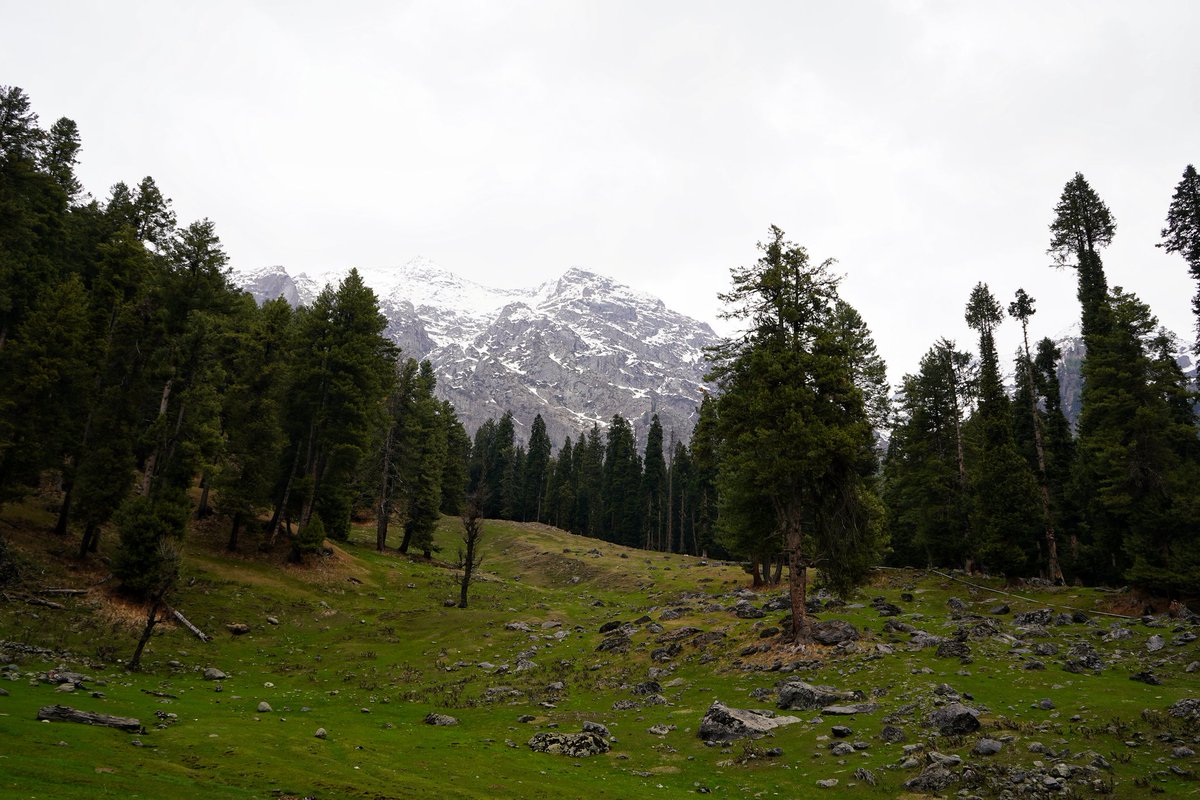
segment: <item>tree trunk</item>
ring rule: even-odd
[[[807,566],[803,557],[803,531],[799,516],[799,510],[789,508],[785,521],[786,528],[785,535],[789,568],[792,634],[793,643],[808,643],[811,638],[811,627],[806,608],[807,576]]]
[[[290,494],[300,455],[300,445],[296,449],[292,465],[289,471],[280,500],[276,507],[268,527],[268,541],[270,546],[274,545],[281,519],[286,512],[286,508],[290,498]]]
[[[752,557],[751,561],[752,575],[752,588],[759,588],[763,585],[763,581],[760,569],[760,564],[758,558]]]
[[[68,478],[64,485],[64,489],[63,500],[55,526],[54,533],[59,536],[65,536],[68,532],[68,527],[74,483],[73,478]]]
[[[149,496],[152,481],[155,470],[159,447],[155,446],[147,457],[138,493],[142,496]],[[161,396],[158,419],[162,419],[166,415],[173,383],[173,379],[168,379],[164,385]]]
[[[81,541],[79,555],[79,559],[86,559],[88,552],[95,552],[96,546],[93,540],[98,540],[98,525],[94,522],[89,521],[86,525]]]
[[[775,565],[775,569],[772,583],[778,586],[782,581],[782,573],[784,560],[781,554]]]
[[[159,623],[158,612],[162,605],[163,593],[155,593],[144,629],[131,659],[128,665],[128,669],[135,672],[140,670],[140,661],[144,648],[152,636],[154,627]]]
[[[197,519],[202,519],[211,515],[212,511],[209,504],[210,484],[207,474],[202,475],[200,484],[201,488],[201,493],[197,510],[195,515]]]
[[[235,512],[232,520],[230,534],[226,549],[229,552],[236,552],[238,545],[238,536],[242,522],[243,516],[242,512]]]

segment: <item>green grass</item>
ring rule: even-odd
[[[901,747],[875,739],[886,715],[915,702],[914,721],[932,706],[932,688],[945,681],[985,707],[985,734],[1014,737],[990,763],[1033,764],[1028,742],[1099,753],[1113,763],[1111,796],[1135,797],[1158,789],[1177,797],[1200,796],[1200,783],[1168,772],[1172,764],[1195,770],[1196,763],[1169,758],[1175,744],[1155,738],[1163,723],[1154,715],[1181,697],[1200,695],[1200,674],[1185,674],[1182,666],[1199,657],[1195,643],[1147,655],[1142,644],[1152,631],[1133,622],[1134,639],[1104,644],[1083,625],[1051,630],[1055,636],[1087,637],[1113,665],[1098,676],[1069,674],[1050,656],[1043,672],[1024,671],[1003,643],[975,643],[970,665],[906,649],[907,636],[888,636],[867,600],[879,595],[904,607],[903,620],[944,636],[956,626],[946,616],[946,599],[957,595],[982,612],[999,599],[937,577],[886,572],[840,615],[866,632],[861,653],[840,656],[820,648],[803,655],[780,649],[751,659],[760,662],[822,659],[804,679],[848,689],[886,689],[876,714],[789,726],[750,746],[705,747],[696,735],[699,720],[714,698],[738,707],[771,707],[748,693],[775,687],[779,673],[741,670],[737,654],[784,614],[742,621],[727,611],[703,612],[709,603],[731,606],[730,598],[691,599],[683,619],[661,623],[669,630],[685,625],[726,633],[727,641],[705,652],[686,646],[663,681],[670,705],[615,712],[612,703],[633,698],[627,686],[647,679],[655,637],[643,630],[626,656],[596,652],[602,622],[658,615],[684,593],[725,594],[749,582],[739,567],[629,550],[540,526],[487,522],[482,573],[466,610],[442,605],[458,596],[456,571],[445,565],[373,550],[373,529],[359,528],[334,556],[302,568],[284,566],[282,556],[224,555],[217,523],[200,527],[188,540],[184,583],[174,603],[215,639],[203,644],[181,628],[162,626],[147,649],[142,674],[123,670],[138,635],[136,608],[120,613],[102,587],[85,596],[61,598],[62,610],[0,602],[0,639],[71,651],[71,659],[22,658],[19,681],[0,680],[10,696],[0,698],[0,796],[18,798],[256,798],[559,797],[626,798],[694,794],[700,785],[725,797],[898,796],[916,771],[900,769]],[[0,526],[23,560],[28,587],[91,586],[105,571],[70,558],[76,542],[55,540],[50,513],[31,505],[4,512]],[[576,731],[585,719],[608,724],[617,741],[608,755],[576,760],[531,752],[524,742],[549,724]],[[37,708],[54,703],[141,719],[149,732],[136,736],[109,729],[36,721]],[[1111,596],[1094,590],[1068,588],[1037,591],[1034,605],[1004,597],[1017,612],[1052,603],[1099,609]],[[31,675],[61,665],[89,674],[104,698],[60,694]],[[871,748],[839,760],[828,753],[829,727],[845,723]],[[936,739],[910,721],[908,739],[968,758],[976,737]],[[457,662],[510,664],[535,644],[534,670],[497,676]],[[446,518],[437,534],[442,556],[453,561],[459,521]],[[1162,659],[1159,688],[1128,680],[1136,669]],[[435,709],[459,718],[457,727],[428,727],[421,719]],[[497,686],[515,687],[522,695],[488,702],[484,690]],[[210,665],[231,673],[219,690],[200,673]],[[867,787],[852,774],[860,766],[874,771],[879,786]],[[742,758],[768,746],[784,749],[780,758]],[[235,638],[224,629],[231,622],[247,622],[252,632]],[[663,738],[646,731],[657,722],[678,728]],[[504,628],[514,620],[535,625],[534,634]],[[878,657],[873,645],[891,641],[896,654]],[[1042,696],[1055,698],[1052,712],[1033,707]],[[839,778],[835,790],[818,789],[816,779]],[[159,730],[156,710],[178,716]],[[1193,742],[1197,732],[1175,730],[1181,741]],[[555,680],[566,684],[561,694],[546,689]],[[816,712],[792,712],[809,721]]]

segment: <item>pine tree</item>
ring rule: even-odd
[[[986,285],[981,283],[974,288],[967,306],[966,319],[968,325],[979,333],[980,345],[979,407],[976,415],[980,433],[979,454],[972,484],[972,530],[976,537],[975,553],[985,566],[1012,578],[1025,574],[1029,566],[1036,536],[1037,511],[1033,478],[1026,463],[1017,450],[1011,427],[1011,410],[1000,379],[998,356],[994,341],[994,331],[1003,317],[1003,310]]]
[[[720,452],[720,434],[718,401],[705,392],[697,412],[697,422],[693,431],[690,447],[692,467],[691,481],[688,488],[689,504],[689,526],[693,535],[693,555],[705,555],[717,552],[717,548],[724,549],[717,541],[717,533],[719,518],[718,479]]]
[[[544,503],[549,477],[548,471],[550,463],[552,447],[543,418],[539,413],[533,421],[529,438],[523,473],[523,518],[543,522]]]
[[[663,431],[658,415],[653,414],[642,461],[643,465],[642,481],[640,489],[644,530],[642,547],[645,549],[667,550],[665,538],[666,516],[667,509],[665,509],[667,473],[663,450]]]
[[[713,355],[713,376],[721,390],[719,417],[723,440],[720,472],[721,526],[726,532],[749,531],[764,538],[777,536],[788,559],[791,583],[792,637],[805,642],[811,633],[805,606],[808,566],[820,564],[824,576],[835,576],[845,567],[848,582],[860,577],[862,567],[878,552],[880,519],[865,473],[874,467],[872,434],[862,389],[855,385],[849,345],[836,325],[837,280],[830,271],[831,262],[812,264],[805,249],[786,241],[782,231],[772,226],[768,242],[758,245],[763,255],[753,266],[731,270],[733,289],[721,298],[733,307],[727,316],[747,323],[745,336],[725,343]]]
[[[1188,265],[1190,273],[1199,286],[1192,300],[1193,310],[1197,317],[1197,329],[1200,336],[1200,176],[1193,165],[1189,164],[1185,169],[1168,209],[1167,224],[1161,234],[1163,241],[1157,245],[1172,253],[1178,253],[1183,256]],[[1200,350],[1200,338],[1197,339],[1197,349]]]
[[[641,464],[632,427],[621,415],[615,414],[608,427],[603,466],[603,481],[601,491],[603,507],[603,531],[600,535],[607,540],[627,547],[639,547],[643,545],[642,526],[643,516],[639,490],[641,482]]]

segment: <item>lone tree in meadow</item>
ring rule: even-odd
[[[807,568],[819,565],[823,575],[841,590],[862,577],[878,555],[880,504],[870,480],[876,465],[872,428],[862,387],[856,385],[853,355],[866,331],[838,324],[838,278],[831,271],[831,261],[813,264],[804,248],[785,240],[783,231],[772,226],[768,242],[758,245],[763,255],[752,265],[731,270],[733,288],[720,298],[731,306],[725,317],[746,323],[745,334],[724,343],[711,353],[712,375],[721,390],[718,413],[722,456],[719,473],[720,527],[734,548],[753,548],[747,537],[768,537],[781,544],[789,566],[793,640],[804,643],[812,633],[806,610]]]
[[[462,571],[458,608],[467,608],[469,586],[474,571],[482,562],[482,555],[478,552],[482,537],[482,515],[483,503],[482,490],[477,490],[466,497],[461,514],[463,529],[462,539],[463,547],[459,550],[458,566]]]

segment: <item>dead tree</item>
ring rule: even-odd
[[[483,503],[482,492],[477,490],[466,497],[461,517],[463,528],[462,540],[464,547],[458,551],[458,566],[462,571],[458,608],[466,608],[468,604],[468,591],[472,573],[482,562],[482,557],[479,551],[482,535],[482,511]]]

